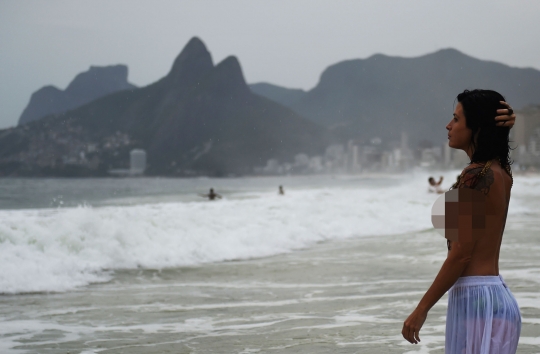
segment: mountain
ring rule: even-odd
[[[115,65],[103,67],[91,66],[88,71],[78,74],[72,81],[65,90],[61,90],[53,86],[46,86],[33,93],[29,103],[22,113],[18,123],[20,125],[37,120],[49,114],[58,114],[74,108],[78,107],[95,99],[114,92],[135,88],[135,86],[127,82],[128,68],[124,65]]]
[[[272,86],[272,90],[261,90],[256,86],[253,91],[288,106],[304,117],[329,128],[344,138],[367,139],[377,136],[387,142],[399,139],[401,131],[407,131],[413,143],[426,139],[436,144],[444,142],[446,138],[445,127],[452,115],[456,96],[465,89],[483,88],[496,90],[503,94],[511,105],[517,109],[532,103],[540,103],[540,70],[514,68],[503,64],[475,59],[453,49],[445,49],[434,53],[414,58],[393,57],[379,54],[363,59],[343,61],[327,68],[322,74],[318,85],[304,95],[299,95],[297,91]]]
[[[146,149],[148,155],[149,175],[209,175],[252,174],[254,167],[265,165],[268,159],[275,158],[283,161],[292,160],[297,153],[320,154],[327,143],[326,130],[300,116],[292,110],[251,92],[244,79],[239,62],[235,57],[229,57],[214,66],[210,53],[200,39],[192,38],[174,62],[171,71],[160,80],[145,87],[117,92],[97,99],[71,111],[46,117],[19,127],[0,131],[0,174],[7,175],[103,175],[111,168],[125,168],[129,158],[129,151],[134,148]]]
[[[268,98],[283,105],[287,106],[291,106],[302,99],[307,95],[306,91],[299,89],[290,89],[267,83],[255,83],[249,85],[250,90],[257,94]]]

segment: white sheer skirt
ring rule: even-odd
[[[446,323],[445,354],[516,354],[521,327],[521,316],[516,300],[504,282],[501,276],[471,276],[459,278],[449,292],[449,300]]]

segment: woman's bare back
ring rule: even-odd
[[[471,256],[470,261],[461,276],[470,276],[499,275],[499,268],[498,264],[501,244],[506,221],[512,183],[512,178],[507,171],[503,168],[497,160],[493,160],[490,167],[485,172],[484,176],[473,183],[468,183],[468,181],[474,181],[474,177],[478,175],[484,167],[484,164],[472,164],[463,171],[462,175],[460,188],[471,188],[481,192],[485,195],[486,208],[485,231],[477,240]]]

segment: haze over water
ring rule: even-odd
[[[427,172],[416,172],[408,175],[380,176],[238,178],[234,179],[84,179],[78,180],[2,179],[0,209],[0,352],[41,353],[320,353],[443,353],[446,296],[432,309],[421,335],[422,343],[414,347],[401,339],[401,324],[434,278],[446,255],[446,241],[431,227],[431,207],[437,195],[427,193]],[[540,264],[538,252],[540,177],[516,176],[501,256],[501,272],[517,299],[523,315],[523,329],[518,353],[540,352]],[[212,187],[225,198],[211,203],[197,195]],[[445,173],[444,187],[449,187],[458,171]],[[285,185],[286,196],[277,196],[277,185]]]

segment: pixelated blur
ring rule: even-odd
[[[437,199],[433,205],[432,210],[432,223],[435,229],[448,240],[453,241],[458,241],[461,236],[461,241],[473,241],[480,237],[485,233],[487,216],[494,214],[486,208],[486,197],[482,192],[472,189],[462,188],[448,191]]]

